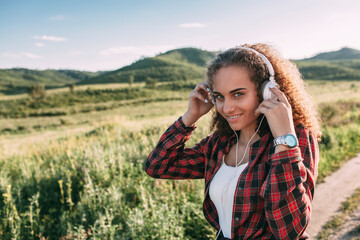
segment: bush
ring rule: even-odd
[[[146,79],[145,86],[146,88],[153,89],[156,87],[157,80],[153,78],[147,77]]]
[[[42,85],[37,84],[35,85],[31,85],[27,90],[28,95],[30,96],[33,101],[37,103],[45,100],[46,95],[45,86],[41,84]]]
[[[74,94],[75,90],[75,83],[73,83],[69,85],[69,92],[72,94]]]

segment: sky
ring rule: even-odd
[[[34,69],[69,69],[95,71],[115,70],[130,64],[143,57],[151,57],[175,48],[194,47],[212,51],[217,51],[247,43],[269,43],[280,51],[285,58],[300,59],[313,56],[318,53],[338,50],[343,47],[350,47],[360,50],[360,33],[359,29],[360,15],[360,1],[356,0],[209,0],[64,0],[0,0],[0,68],[11,68],[18,67]]]

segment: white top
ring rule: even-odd
[[[219,223],[224,236],[231,239],[231,227],[232,219],[233,205],[235,190],[240,175],[247,165],[247,163],[236,167],[229,166],[225,164],[224,157],[221,166],[213,178],[210,184],[209,194],[211,199],[215,206],[219,216]]]

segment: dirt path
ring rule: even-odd
[[[337,240],[356,240],[360,239],[359,230],[356,229],[360,226],[360,206],[356,211],[349,215],[345,220],[344,227],[342,227],[336,231],[333,232],[328,238],[328,239]]]
[[[356,188],[360,187],[360,153],[356,157],[349,161],[340,169],[324,179],[326,180],[322,183],[317,185],[315,189],[315,194],[313,202],[313,208],[310,225],[307,229],[307,233],[310,235],[311,239],[315,239],[315,237],[322,227],[330,218],[336,214],[343,201],[354,193]]]

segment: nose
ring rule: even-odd
[[[231,114],[235,109],[235,105],[234,101],[233,101],[230,99],[224,99],[223,104],[223,112],[226,114]]]

